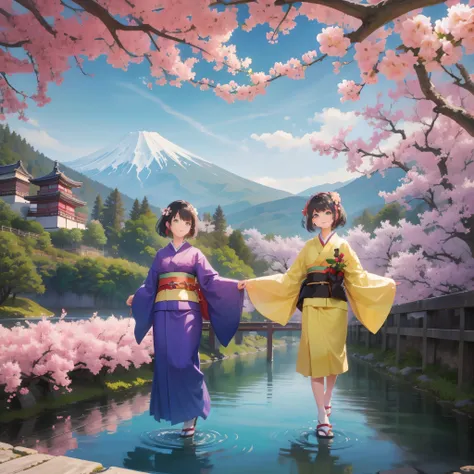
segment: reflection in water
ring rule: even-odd
[[[331,440],[320,440],[317,451],[306,449],[296,443],[291,443],[290,448],[281,448],[278,463],[282,466],[288,466],[288,472],[299,474],[308,474],[312,473],[325,474],[353,474],[352,465],[348,464],[342,464],[339,457],[331,454]]]
[[[138,446],[132,451],[128,452],[123,464],[125,468],[146,472],[163,472],[173,474],[206,474],[212,472],[213,467],[210,457],[210,453],[198,453],[190,439],[186,446],[180,449],[171,449],[166,452],[160,452],[156,449],[152,449]]]
[[[297,348],[293,346],[275,352],[273,363],[267,363],[265,352],[240,358],[231,358],[203,368],[212,398],[212,410],[208,421],[199,420],[195,440],[182,440],[177,436],[179,426],[171,427],[166,423],[157,424],[149,414],[149,388],[73,405],[62,411],[52,411],[32,419],[0,425],[0,441],[35,448],[42,452],[98,461],[107,466],[113,465],[150,473],[271,473],[280,474],[295,473],[370,474],[402,466],[412,466],[426,473],[443,474],[474,462],[474,420],[447,412],[429,396],[393,381],[390,377],[376,372],[362,361],[352,360],[350,371],[340,377],[334,395],[332,420],[336,436],[332,442],[315,438],[316,410],[308,379],[294,373]]]

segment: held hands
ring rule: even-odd
[[[241,280],[243,281],[239,281],[237,287],[238,285],[238,289],[241,290],[245,289],[247,285],[247,280]]]
[[[130,295],[127,300],[126,303],[127,306],[131,306],[134,298],[134,295]]]

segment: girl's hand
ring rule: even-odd
[[[242,280],[244,281],[239,281],[238,284],[238,289],[241,290],[246,288],[247,282],[246,280]]]
[[[131,306],[134,298],[134,295],[130,295],[127,300],[126,303],[127,306]]]

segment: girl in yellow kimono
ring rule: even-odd
[[[384,323],[391,309],[396,291],[396,284],[392,279],[378,276],[364,271],[356,254],[347,242],[336,234],[334,229],[345,224],[346,216],[338,193],[317,193],[309,199],[303,211],[303,226],[310,232],[320,229],[319,235],[308,241],[286,273],[247,280],[239,283],[239,288],[245,288],[253,305],[266,318],[283,325],[288,323],[297,306],[302,310],[302,330],[296,369],[300,373],[311,378],[311,386],[318,410],[318,423],[315,434],[321,438],[333,438],[334,434],[328,418],[331,414],[331,397],[338,375],[348,371],[346,348],[348,300],[357,319],[372,333],[376,333]]]

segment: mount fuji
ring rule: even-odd
[[[262,185],[234,174],[209,162],[169,141],[156,132],[141,131],[128,133],[118,144],[109,146],[89,155],[67,163],[70,167],[103,184],[113,188],[117,187],[121,192],[135,198],[141,199],[146,195],[152,205],[163,207],[173,200],[182,199],[192,202],[198,208],[209,208],[221,205],[232,211],[242,210],[256,204],[283,198],[292,194]]]

